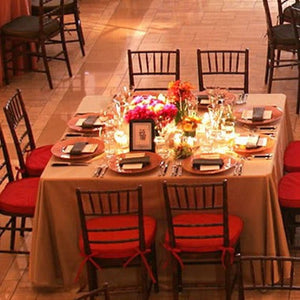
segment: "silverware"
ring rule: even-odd
[[[159,167],[160,169],[158,176],[163,176],[163,174],[165,162],[163,159],[160,163]]]
[[[172,166],[171,176],[177,176],[178,172],[178,164],[176,161]]]
[[[103,167],[99,177],[102,178],[105,174],[108,168],[108,166],[106,165],[104,166]]]
[[[97,168],[94,173],[93,176],[95,177],[99,177],[102,171],[102,166],[101,166],[97,167]]]
[[[272,158],[273,154],[271,153],[267,153],[269,154],[255,154],[250,156],[253,158],[263,158],[268,159]]]
[[[163,171],[162,176],[165,176],[167,172],[169,164],[169,162],[166,162],[163,167]]]
[[[177,176],[180,176],[178,177],[182,176],[182,163],[180,162],[179,161],[178,166]]]
[[[72,166],[87,166],[88,164],[89,163],[79,162],[55,162],[50,165],[53,167],[57,167]]]

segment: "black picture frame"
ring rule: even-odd
[[[146,151],[155,152],[155,145],[154,141],[155,135],[155,124],[153,120],[151,119],[141,119],[139,120],[130,120],[129,129],[129,143],[130,151]]]

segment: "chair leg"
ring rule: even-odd
[[[24,231],[26,223],[26,217],[22,217],[21,220],[21,229],[20,234],[23,238],[24,236]]]
[[[273,79],[274,69],[275,52],[274,48],[270,49],[270,61],[269,72],[268,89],[268,93],[271,93]]]
[[[88,261],[86,265],[87,265],[87,273],[88,283],[89,291],[91,291],[97,288],[98,288],[97,275],[97,271],[90,261]]]
[[[48,62],[46,51],[45,43],[43,41],[39,46],[41,50],[40,49],[42,56],[43,62],[44,64],[45,72],[47,76],[48,81],[50,89],[53,89],[53,85],[51,76]]]
[[[68,54],[67,50],[65,37],[63,28],[61,31],[61,38],[62,48],[64,56],[68,71],[69,77],[72,77],[72,74],[71,67]]]
[[[16,217],[11,217],[11,233],[10,246],[10,250],[13,251],[15,247],[15,241],[16,225]]]
[[[158,275],[157,268],[157,259],[155,243],[152,246],[152,250],[151,248],[152,254],[152,269],[155,280],[156,278],[156,283],[154,285],[154,289],[155,293],[158,293],[159,291]]]
[[[141,284],[142,288],[141,295],[142,300],[147,300],[149,296],[150,290],[148,288],[148,275],[147,270],[141,258],[140,262],[141,280]],[[151,285],[150,286],[151,288]]]
[[[80,17],[79,19],[79,13],[77,9],[76,9],[74,13],[74,17],[76,28],[77,33],[79,41],[82,54],[82,56],[85,56],[85,52],[84,48],[85,42],[82,29]]]
[[[265,84],[267,84],[268,83],[269,71],[270,55],[270,48],[268,45],[267,52],[266,66],[265,73]]]
[[[225,288],[226,300],[231,300],[231,294],[232,290],[231,281],[231,271],[232,267],[230,261],[230,255],[227,251],[225,257]]]
[[[300,108],[300,58],[298,55],[298,83],[297,96],[296,113],[299,114]]]

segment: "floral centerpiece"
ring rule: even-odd
[[[134,119],[153,119],[157,126],[164,126],[173,120],[177,113],[177,109],[175,104],[169,103],[165,97],[161,95],[156,96],[150,95],[144,96],[146,95],[138,95],[140,96],[135,96],[128,106],[128,109],[125,115],[125,120],[128,122]]]
[[[184,116],[181,121],[177,125],[178,128],[182,129],[182,132],[183,130],[185,136],[190,136],[194,137],[195,135],[198,124],[201,123],[201,118],[200,118],[196,116]]]
[[[169,83],[168,88],[168,97],[171,102],[175,104],[178,110],[178,111],[175,117],[175,123],[178,124],[183,118],[185,116],[188,114],[188,101],[194,98],[194,96],[192,92],[193,86],[188,82],[183,82],[180,80],[176,80],[178,81],[173,81]]]

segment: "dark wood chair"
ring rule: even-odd
[[[16,70],[17,66],[16,61],[18,56],[28,56],[28,61],[31,62],[33,57],[41,58],[43,64],[43,68],[38,66],[30,69],[33,71],[46,74],[50,88],[53,89],[53,84],[48,62],[51,60],[65,61],[70,78],[72,73],[65,41],[64,22],[63,8],[64,4],[64,0],[60,0],[59,4],[49,11],[44,9],[46,5],[51,3],[56,0],[39,0],[39,16],[20,16],[7,23],[1,27],[1,36],[2,56],[4,72],[4,80],[6,84],[9,84],[9,70]],[[53,45],[51,52],[46,50],[50,45]],[[56,45],[61,44],[61,49]]]
[[[299,9],[300,9],[300,1],[298,0],[277,0],[278,8],[278,14],[279,24],[287,23],[291,23],[292,22],[291,7],[293,6]]]
[[[242,221],[239,217],[228,214],[227,193],[227,179],[221,182],[217,182],[196,184],[173,184],[164,182],[163,186],[168,228],[165,241],[165,247],[169,252],[172,258],[173,300],[178,299],[179,295],[184,289],[204,287],[211,288],[217,284],[220,288],[220,283],[214,282],[208,283],[196,282],[188,282],[183,279],[182,273],[184,265],[194,265],[223,264],[225,283],[222,283],[222,287],[225,288],[227,300],[231,299],[231,294],[234,283],[232,261],[234,257],[234,253],[238,253],[240,250],[239,240],[243,225]]]
[[[299,68],[299,42],[298,29],[297,29],[295,33],[294,28],[298,27],[297,20],[291,24],[284,24],[274,25],[272,21],[269,5],[269,0],[263,0],[263,2],[266,18],[268,39],[267,58],[265,74],[265,83],[268,84],[268,93],[271,93],[272,85],[273,81],[288,80],[298,80],[298,89],[297,102],[296,113],[299,114],[300,97]],[[294,67],[294,66],[298,68],[298,76],[279,76],[274,77],[274,70],[288,67],[289,68]],[[280,58],[280,51],[284,51],[297,52],[297,55],[298,56],[284,59]]]
[[[93,297],[98,296],[104,296],[101,298],[105,300],[109,300],[111,299],[109,290],[108,285],[106,282],[103,287],[99,288],[89,292],[81,293],[82,294],[78,296],[73,300],[93,300]]]
[[[239,300],[248,299],[245,294],[246,291],[254,290],[258,290],[266,294],[267,291],[277,290],[288,291],[296,290],[300,291],[300,285],[297,284],[296,277],[300,267],[300,258],[298,257],[263,256],[253,256],[237,255],[237,261],[239,268]],[[245,271],[251,275],[249,279],[247,275],[247,280],[243,280],[243,276]],[[271,299],[270,294],[265,297]],[[287,299],[283,294],[282,299]]]
[[[297,217],[300,215],[300,172],[291,172],[284,175],[280,180],[278,186],[278,197],[281,209],[285,230],[289,247],[292,250],[300,247],[295,244],[295,240],[296,228],[300,228],[300,223]]]
[[[18,157],[19,165],[18,169],[22,176],[23,177],[35,177],[40,176],[52,155],[51,151],[52,145],[47,145],[36,147],[35,141],[30,122],[21,92],[18,88],[16,93],[11,97],[3,108],[9,127]]]
[[[1,188],[0,199],[0,213],[7,224],[3,225],[1,221],[0,230],[0,236],[1,242],[0,253],[8,253],[29,254],[28,250],[19,248],[19,250],[15,249],[16,232],[19,232],[24,238],[24,233],[32,230],[31,226],[26,226],[25,222],[26,218],[33,218],[34,214],[37,196],[39,182],[39,178],[26,178],[18,180],[14,180],[14,179],[7,147],[1,125],[0,128],[0,135],[1,161],[0,168],[1,172],[0,179]],[[7,248],[2,235],[6,232],[10,232],[10,244]],[[7,216],[9,220],[5,220]]]
[[[134,89],[135,91],[156,90],[168,90],[168,83],[171,81],[175,81],[180,79],[180,50],[178,49],[173,51],[136,51],[128,50],[129,83],[131,89]]]
[[[87,269],[89,290],[91,291],[97,288],[97,271],[105,268],[136,267],[139,271],[138,282],[134,285],[129,286],[118,282],[118,286],[109,282],[110,287],[116,292],[136,292],[140,294],[142,299],[148,299],[153,282],[155,291],[158,292],[158,283],[156,261],[155,236],[156,226],[156,220],[149,216],[145,216],[143,212],[142,187],[138,186],[138,188],[109,191],[85,191],[80,189],[76,189],[81,227],[82,232],[79,242],[81,253],[84,258],[80,270],[86,262]]]
[[[241,50],[205,50],[197,49],[197,62],[198,76],[199,90],[202,91],[208,88],[225,88],[231,90],[242,91],[244,94],[249,92],[249,49]],[[213,86],[206,85],[207,78],[215,79],[217,75],[222,82],[223,86],[217,84]]]
[[[64,17],[64,28],[66,35],[66,43],[73,43],[78,42],[81,50],[82,56],[85,56],[85,52],[84,48],[85,42],[81,23],[80,14],[79,4],[78,0],[65,0],[64,3],[64,12],[63,12],[65,16],[72,16],[73,20],[68,21]],[[31,0],[31,9],[32,15],[37,16],[39,15],[39,0]],[[48,2],[45,6],[46,11],[52,10],[52,9],[60,4],[60,0],[55,0],[48,4]],[[76,31],[77,38],[67,37]]]

